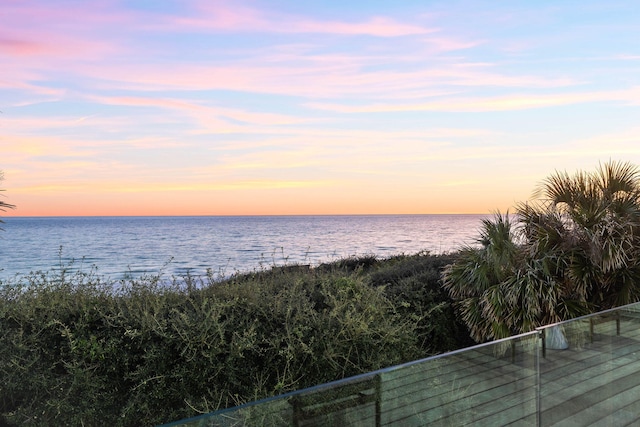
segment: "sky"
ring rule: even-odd
[[[416,1],[182,0],[178,1],[132,0],[3,0],[0,14],[0,170],[4,171],[2,201],[18,206],[3,216],[114,215],[250,215],[488,213],[506,210],[530,198],[538,183],[556,171],[595,170],[599,164],[613,159],[640,164],[640,13],[636,1]]]

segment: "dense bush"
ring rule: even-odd
[[[0,411],[6,422],[16,425],[155,425],[408,361],[465,344],[468,336],[454,319],[449,299],[441,292],[439,270],[452,259],[421,254],[380,260],[370,257],[348,259],[316,268],[295,267],[279,268],[236,276],[224,281],[187,277],[166,283],[159,277],[144,277],[112,283],[91,273],[37,273],[0,283]]]
[[[457,259],[457,254],[448,254],[435,256],[428,253],[419,253],[414,255],[403,255],[390,258],[380,263],[380,268],[370,275],[370,283],[374,286],[385,285],[385,294],[393,303],[399,313],[409,316],[414,316],[418,319],[415,326],[420,347],[427,353],[440,353],[475,344],[462,320],[457,317],[450,297],[441,284],[443,269]]]

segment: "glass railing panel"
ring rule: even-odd
[[[425,359],[343,380],[173,423],[167,425],[191,427],[220,426],[424,426],[451,426],[540,425],[544,426],[583,425],[640,425],[640,302],[540,328],[534,332]]]
[[[165,426],[196,427],[223,427],[260,426],[287,426],[292,425],[292,409],[290,404],[284,399],[279,397],[255,402],[249,404],[223,410],[201,416],[166,424]]]
[[[202,427],[261,426],[294,426],[298,427],[319,426],[371,426],[380,425],[380,375],[375,372],[290,393],[202,416],[169,424],[166,426]]]
[[[638,402],[640,394],[640,303],[594,314],[538,329],[544,336],[543,356],[540,361],[540,422],[541,426],[564,425],[632,425],[640,422],[640,408]]]
[[[505,425],[512,422],[530,425],[536,423],[537,368],[539,334],[534,332],[398,366],[229,409],[169,425],[190,427],[231,426],[416,426]]]
[[[445,355],[425,362],[402,366],[381,372],[382,396],[382,425],[413,426],[461,426],[465,425],[484,426],[506,425],[513,422],[521,422],[525,425],[536,425],[536,416],[538,333],[533,333],[474,347]]]

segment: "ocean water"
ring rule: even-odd
[[[351,216],[222,216],[198,217],[5,217],[4,232],[0,232],[0,279],[7,279],[37,271],[52,271],[63,267],[88,271],[95,267],[98,274],[117,280],[128,275],[161,274],[165,277],[189,275],[205,275],[208,269],[218,278],[236,273],[297,263],[316,265],[350,256],[375,255],[382,258],[399,254],[411,254],[426,250],[435,254],[455,251],[465,244],[474,244],[483,215],[355,215]]]

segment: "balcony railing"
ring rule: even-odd
[[[202,427],[211,426],[353,426],[495,426],[518,425],[526,426],[579,425],[637,425],[640,421],[640,302],[543,327],[532,332],[396,366],[172,423],[166,426]]]

